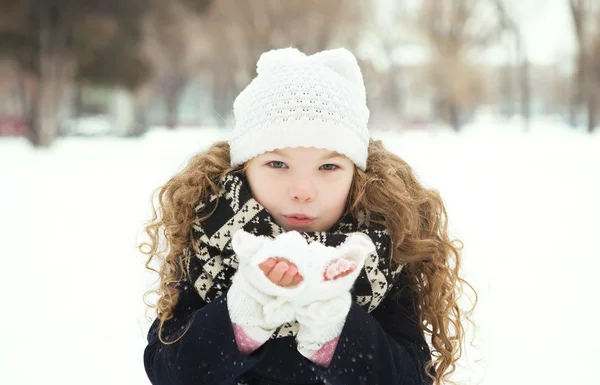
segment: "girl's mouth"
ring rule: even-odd
[[[314,222],[315,218],[306,215],[300,214],[292,214],[290,215],[285,215],[283,216],[286,222],[290,225],[296,227],[304,227],[308,226],[312,223]]]

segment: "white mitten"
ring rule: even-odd
[[[298,345],[298,351],[304,356],[316,363],[327,366],[330,362],[352,303],[352,299],[350,291],[362,269],[367,256],[375,250],[375,246],[369,237],[361,233],[357,233],[349,236],[345,242],[336,248],[325,246],[319,243],[313,243],[309,245],[309,251],[306,255],[310,262],[310,272],[303,276],[307,287],[300,295],[292,299],[293,306],[297,320],[300,325],[296,338]],[[336,279],[336,277],[351,270],[348,275]]]
[[[298,260],[303,257],[307,244],[299,233],[285,233],[274,239],[258,237],[240,230],[233,235],[232,242],[232,247],[238,258],[239,264],[238,270],[233,277],[231,286],[227,294],[228,310],[233,326],[237,344],[241,352],[247,354],[251,353],[267,341],[278,326],[294,320],[294,311],[288,299],[299,294],[306,286],[305,282],[293,287],[280,287],[269,280],[259,266],[263,262],[272,257],[281,257],[291,261]],[[299,269],[302,275],[305,272]]]

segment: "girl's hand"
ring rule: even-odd
[[[259,265],[259,266],[266,276],[275,284],[284,287],[289,287],[298,285],[304,278],[299,274],[296,266],[281,258],[270,258]]]

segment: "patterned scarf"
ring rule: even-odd
[[[247,180],[239,173],[231,173],[219,184],[220,192],[210,196],[195,207],[196,218],[193,224],[193,238],[185,256],[189,276],[201,298],[208,303],[222,295],[228,288],[238,267],[238,260],[231,247],[231,237],[237,230],[241,229],[258,236],[274,237],[286,231],[275,223],[268,211],[253,198]],[[383,226],[365,223],[364,217],[356,219],[348,215],[341,218],[335,226],[327,232],[310,232],[302,233],[308,242],[320,242],[327,246],[337,246],[343,243],[349,233],[362,232],[371,238],[376,247],[376,252],[366,258],[365,264],[354,285],[352,299],[369,313],[378,306],[392,287],[396,277],[402,269],[402,265],[390,264],[390,237]],[[281,325],[270,338],[277,338],[296,335],[298,328],[297,322]],[[201,221],[211,210],[216,210],[208,219]]]

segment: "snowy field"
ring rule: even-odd
[[[600,268],[600,133],[590,136],[553,123],[539,121],[526,136],[515,124],[488,123],[470,126],[460,136],[447,131],[417,132],[401,135],[389,132],[373,133],[412,165],[423,183],[440,191],[448,207],[451,232],[465,242],[465,273],[481,295],[476,317],[478,326],[473,347],[469,347],[455,379],[464,384],[503,385],[588,385],[600,383],[595,369],[600,368],[600,336],[595,325],[599,315],[597,273]],[[149,384],[141,361],[148,326],[141,295],[155,278],[144,270],[144,259],[135,246],[150,215],[149,194],[184,165],[192,154],[225,136],[218,130],[183,130],[172,133],[157,128],[142,139],[61,139],[49,150],[33,151],[26,142],[16,139],[0,139],[0,248],[2,305],[0,355],[0,385],[60,384],[65,385]]]

